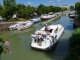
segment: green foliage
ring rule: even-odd
[[[0,12],[0,16],[5,17],[6,13],[5,15],[5,10],[1,10]]]
[[[4,40],[1,38],[0,37],[0,42],[4,43]]]
[[[17,21],[22,21],[27,19],[21,18],[16,18],[14,19],[12,18],[6,21],[10,22]]]
[[[46,8],[48,8],[42,4],[41,3],[38,7],[37,11],[39,11],[37,13],[41,15],[42,14],[46,14],[47,13],[46,9],[47,10]]]
[[[75,46],[79,44],[80,46],[80,28],[77,28],[74,32],[71,38],[70,39],[70,47],[71,47]]]
[[[42,14],[46,14],[50,12],[57,12],[61,11],[61,7],[53,6],[46,6],[42,4],[41,4],[38,6],[37,13],[41,15]]]
[[[34,13],[34,8],[28,5],[26,8],[22,9],[21,8],[18,12],[21,16],[23,18],[30,18],[32,16],[30,15]]]
[[[0,6],[0,16],[1,16],[7,20],[5,21],[15,21],[19,19],[12,19],[12,17],[14,14],[18,14],[18,17],[21,18],[28,19],[32,17],[31,15],[35,12],[36,13],[39,15],[44,14],[46,14],[50,12],[57,12],[61,11],[61,7],[53,6],[46,6],[42,4],[40,4],[36,10],[34,7],[30,6],[31,5],[26,6],[22,4],[15,4],[15,0],[10,0],[6,2],[4,1],[3,0],[4,4],[4,8],[2,10],[2,6]]]
[[[68,60],[80,60],[80,28],[77,28],[74,32],[70,38],[70,43],[69,56],[65,59]]]
[[[71,11],[75,9],[74,6],[70,6],[70,8],[69,8]]]
[[[3,8],[0,4],[0,11],[4,9]]]
[[[17,7],[13,5],[9,6],[10,7],[6,6],[6,8],[0,11],[0,15],[6,19],[7,20],[12,18],[12,15],[16,13],[17,11]]]
[[[0,39],[0,56],[2,52],[7,53],[8,48],[7,47],[4,43],[6,42],[1,38]]]
[[[18,12],[21,8],[22,9],[26,8],[26,6],[22,4],[18,4],[17,7]]]
[[[16,0],[3,0],[4,7],[6,8],[8,6],[12,5],[16,5]]]
[[[80,2],[77,2],[75,5],[75,9],[78,13],[80,16]]]
[[[19,21],[27,20],[23,18],[19,18]]]
[[[19,21],[19,19],[17,18],[14,19],[12,18],[7,20],[8,22]]]
[[[66,7],[62,7],[61,10],[62,11],[66,11],[68,9]]]
[[[54,9],[55,11],[53,12],[60,12],[61,11],[61,7],[55,6]]]

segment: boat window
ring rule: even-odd
[[[56,40],[57,36],[57,34],[55,37]]]
[[[55,33],[57,33],[58,29],[59,28],[56,28]]]
[[[49,32],[52,33],[53,28],[52,30],[51,28]]]
[[[37,42],[39,43],[40,41],[39,37]]]
[[[49,40],[49,38],[46,39]]]
[[[53,36],[50,37],[53,38]]]
[[[37,37],[33,37],[32,35],[32,37],[34,40],[34,42],[37,42],[38,38],[37,40]]]
[[[40,41],[44,41],[43,38],[39,38]]]
[[[36,39],[34,37],[34,42],[36,42]]]
[[[62,27],[58,30],[60,31],[62,28]]]

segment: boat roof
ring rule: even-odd
[[[50,25],[50,27],[49,25],[50,29],[56,30],[58,28],[62,27],[62,25],[58,24],[54,25]],[[39,30],[45,30],[45,26],[41,29]]]

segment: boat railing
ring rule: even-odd
[[[62,28],[62,27],[58,29],[58,32],[60,32]]]

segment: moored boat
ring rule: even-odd
[[[44,27],[41,29],[36,31],[35,34],[32,34],[31,37],[32,38],[31,47],[35,49],[44,50],[51,50],[52,48],[53,47],[54,47],[59,40],[59,39],[61,36],[64,30],[64,28],[61,24],[57,24],[55,25],[50,25],[49,28],[50,26],[50,31],[48,32],[49,31],[45,31],[45,27]]]
[[[70,11],[68,15],[70,16],[68,17],[74,19],[76,15],[75,14],[73,11],[71,13]]]
[[[42,16],[41,14],[41,19],[44,20],[50,19],[48,14],[43,14]]]
[[[47,14],[42,14],[41,17],[42,20],[47,20],[55,17],[56,15],[51,12]]]
[[[42,21],[41,20],[41,19],[37,17],[37,18],[30,19],[31,22],[34,23]]]
[[[29,21],[22,22],[24,21],[21,22],[17,22],[14,24],[8,27],[10,31],[11,30],[20,30],[28,28],[32,26],[34,24]]]
[[[74,19],[75,17],[75,15],[73,14],[69,14],[69,17]]]

